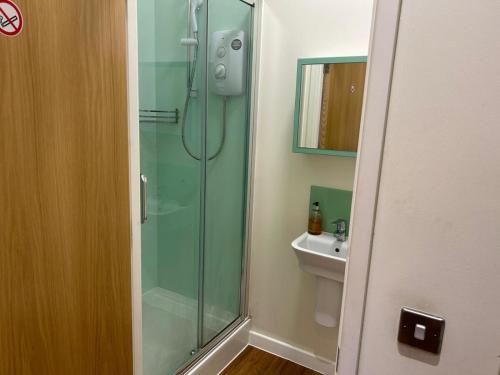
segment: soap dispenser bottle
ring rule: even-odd
[[[322,218],[319,205],[319,202],[314,202],[312,206],[312,209],[309,217],[308,228],[308,233],[312,235],[320,235],[322,232]]]

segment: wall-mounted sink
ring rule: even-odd
[[[320,324],[329,327],[334,327],[338,325],[338,320],[342,297],[342,291],[347,253],[347,241],[340,241],[334,237],[331,233],[324,232],[320,235],[311,235],[306,232],[292,242],[292,246],[299,260],[300,266],[304,271],[315,275],[317,280],[316,303],[315,319]]]

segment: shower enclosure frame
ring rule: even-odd
[[[137,0],[126,0],[127,6],[127,67],[129,150],[129,182],[130,190],[131,224],[132,314],[133,365],[135,375],[143,375],[142,336],[142,302],[141,279],[141,237],[140,170],[139,115],[139,92]],[[250,318],[248,312],[248,293],[250,254],[250,244],[252,233],[252,216],[254,176],[255,143],[258,83],[259,72],[258,65],[260,54],[260,46],[262,7],[262,0],[255,0],[253,7],[252,31],[251,40],[252,52],[251,56],[252,66],[250,80],[250,107],[247,114],[249,125],[246,194],[245,233],[243,252],[240,303],[240,316],[197,352],[189,363],[176,373],[183,374],[192,373],[195,367],[205,360],[209,361],[209,355],[217,349],[223,349],[222,343],[228,336],[246,323]],[[244,1],[248,6],[252,5]]]

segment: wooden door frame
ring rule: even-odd
[[[337,356],[337,365],[336,374],[341,375],[350,375],[357,374],[361,350],[366,299],[370,271],[371,255],[380,179],[380,175],[383,159],[385,136],[392,80],[401,5],[402,0],[375,0],[373,14],[365,89],[363,111],[353,196],[353,206],[350,225],[351,231],[350,245],[344,289]]]
[[[137,11],[137,0],[126,0],[127,6],[127,45],[128,111],[129,149],[129,168],[131,237],[132,303],[132,328],[133,350],[133,363],[134,375],[143,375],[142,339],[142,313],[141,268],[141,233],[140,210],[140,149],[139,126],[139,87],[138,64],[138,40]]]

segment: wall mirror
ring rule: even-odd
[[[363,100],[367,56],[349,57],[311,58],[298,59],[293,140],[293,152],[356,157]]]

